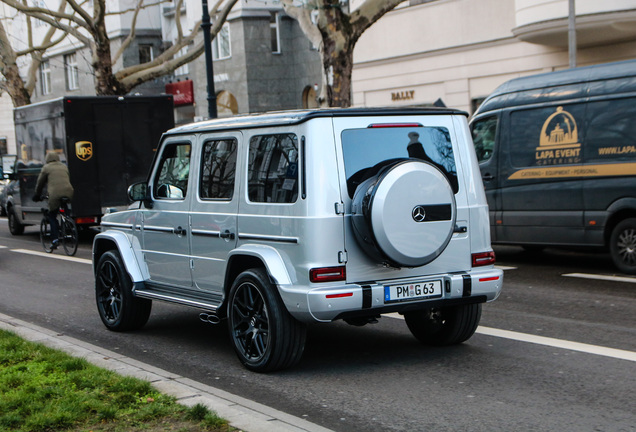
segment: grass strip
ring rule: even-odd
[[[145,431],[153,432],[166,431],[205,431],[222,432],[234,430],[226,422],[201,404],[188,408],[177,403],[174,397],[165,395],[154,389],[149,382],[135,378],[121,376],[113,372],[96,367],[85,360],[42,345],[24,340],[10,332],[0,330],[0,430],[21,432],[76,431],[114,432]]]

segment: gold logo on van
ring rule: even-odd
[[[569,164],[581,162],[581,145],[578,141],[578,128],[574,117],[561,106],[559,106],[554,113],[549,116],[544,123],[540,134],[539,145],[536,149],[535,157],[538,165],[546,165]]]
[[[86,161],[92,157],[93,153],[92,143],[88,141],[79,141],[75,143],[76,156],[81,160]]]

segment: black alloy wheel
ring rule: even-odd
[[[133,330],[143,327],[149,318],[152,304],[151,300],[136,298],[132,292],[132,282],[124,267],[118,252],[114,251],[108,251],[99,259],[96,271],[96,303],[101,320],[108,329],[115,331]]]
[[[267,273],[261,269],[253,269],[241,273],[232,286],[228,302],[228,327],[235,351],[240,360],[248,369],[258,372],[266,372],[283,369],[295,365],[301,358],[305,343],[306,335],[306,327],[291,316],[285,308],[274,286],[269,280]]]

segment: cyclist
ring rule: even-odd
[[[33,201],[40,201],[43,190],[46,185],[48,193],[48,204],[49,210],[48,215],[51,228],[52,248],[57,248],[59,241],[59,229],[57,220],[57,216],[61,203],[62,198],[72,199],[74,191],[70,181],[70,176],[67,166],[60,162],[58,152],[49,152],[46,156],[46,162],[37,180]]]

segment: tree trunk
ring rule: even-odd
[[[352,103],[351,85],[353,64],[353,50],[349,49],[327,53],[323,57],[323,66],[327,79],[327,99],[329,106],[343,108],[350,107]]]

